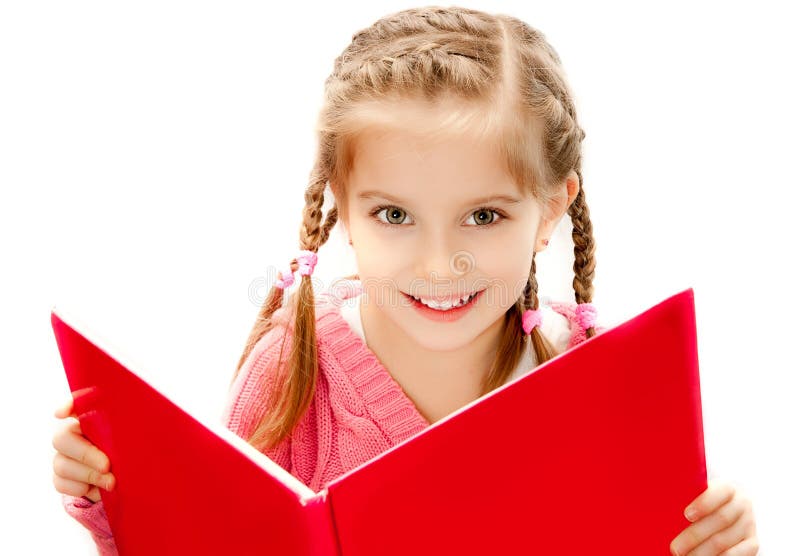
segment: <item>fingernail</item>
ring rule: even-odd
[[[692,521],[696,518],[697,514],[696,508],[690,507],[685,510],[685,515],[688,520]]]

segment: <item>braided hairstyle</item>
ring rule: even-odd
[[[352,35],[352,41],[335,60],[333,70],[325,81],[325,97],[317,122],[318,150],[306,191],[299,247],[316,253],[326,241],[340,214],[347,218],[345,185],[353,164],[355,140],[369,129],[403,124],[397,114],[404,101],[413,100],[433,103],[447,98],[457,100],[459,108],[427,132],[474,133],[494,145],[520,189],[533,195],[545,205],[564,194],[561,185],[572,169],[579,177],[579,193],[567,210],[573,224],[575,301],[579,303],[592,302],[595,247],[581,173],[581,143],[585,134],[578,124],[574,102],[563,73],[560,58],[538,30],[513,17],[457,7],[428,7],[403,10],[386,16]],[[294,334],[287,365],[282,366],[283,347],[275,374],[278,382],[266,412],[248,442],[260,449],[275,446],[288,436],[312,403],[318,375],[314,292],[310,276],[301,276],[298,289],[287,298]],[[520,321],[525,309],[539,309],[534,251],[525,292],[505,314],[505,325],[494,362],[481,387],[484,394],[505,383],[524,354],[526,340]],[[275,325],[270,316],[284,304],[284,290],[273,286],[264,303],[240,359],[233,380],[257,342]],[[538,365],[556,356],[555,350],[536,326],[530,334]],[[325,187],[330,186],[336,203],[326,214],[322,213]],[[594,336],[594,328],[588,328],[586,337]],[[291,270],[297,270],[297,260],[291,261]]]

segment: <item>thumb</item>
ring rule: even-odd
[[[78,418],[73,409],[73,398],[70,396],[66,402],[60,407],[55,411],[54,416],[58,418],[64,418],[70,416]]]
[[[85,496],[91,500],[96,503],[102,499],[99,488],[96,486],[92,486],[92,487]]]

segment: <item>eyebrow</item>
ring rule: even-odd
[[[519,204],[522,200],[513,196],[502,194],[497,194],[480,197],[467,202],[466,205],[474,205],[493,202],[501,202],[509,204]],[[383,199],[405,205],[411,204],[404,200],[399,198],[377,190],[369,190],[361,192],[357,195],[357,199]]]

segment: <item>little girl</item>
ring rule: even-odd
[[[224,424],[315,490],[469,403],[603,330],[595,325],[593,287],[595,247],[581,172],[581,129],[559,57],[540,32],[515,18],[467,9],[427,7],[397,12],[356,33],[325,83],[325,100],[318,121],[319,149],[305,197],[299,253],[279,275],[264,304],[234,374],[224,415]],[[68,512],[89,529],[102,554],[117,553],[97,487],[114,488],[109,459],[83,436],[75,420],[55,435],[54,481]],[[669,546],[673,554],[753,555],[758,549],[751,503],[729,485],[711,481],[707,490],[690,503],[685,516],[691,523]],[[575,303],[544,302],[539,299],[535,259],[566,212],[573,222]],[[340,219],[356,255],[358,274],[315,292],[311,279],[319,251]],[[323,215],[324,191],[329,185],[335,202]],[[71,401],[55,413],[57,417],[72,416]]]

